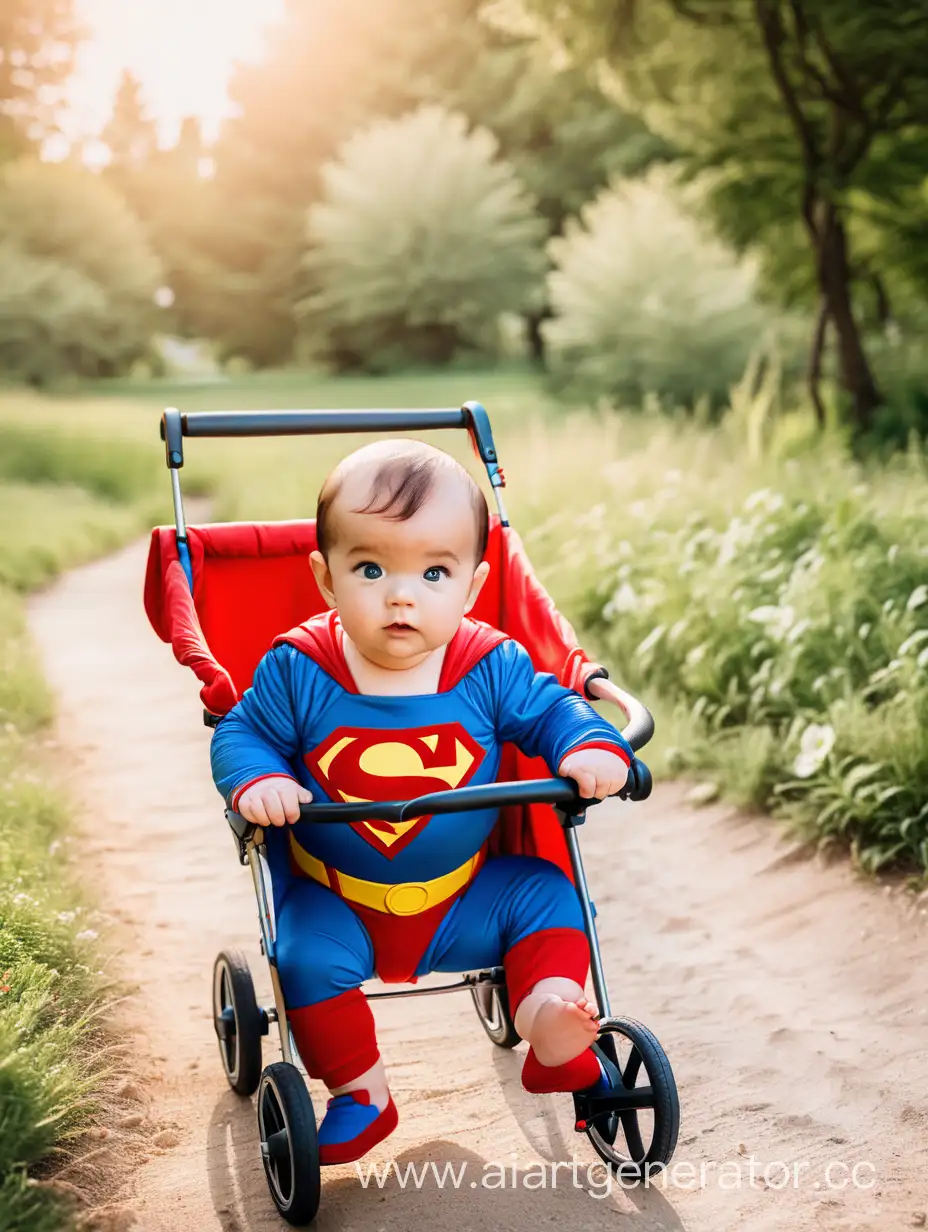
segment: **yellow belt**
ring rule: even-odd
[[[439,877],[424,882],[382,883],[369,881],[332,869],[301,846],[290,832],[291,852],[298,867],[310,877],[333,890],[347,900],[391,915],[406,916],[418,914],[446,900],[469,883],[482,859],[483,851],[479,851],[461,866]]]

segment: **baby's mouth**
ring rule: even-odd
[[[396,632],[411,632],[415,631],[414,627],[404,622],[393,622],[386,627],[387,631]]]

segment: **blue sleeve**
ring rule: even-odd
[[[581,745],[610,746],[629,763],[635,754],[616,728],[600,717],[590,704],[575,691],[560,685],[553,674],[536,672],[527,651],[517,642],[508,639],[486,657],[493,677],[493,688],[497,709],[497,731],[501,740],[514,743],[529,757],[542,756],[554,774],[566,754]]]
[[[293,763],[301,750],[301,715],[306,715],[305,680],[306,672],[299,660],[311,661],[285,644],[267,653],[256,668],[252,685],[233,709],[221,719],[213,735],[210,752],[212,774],[217,788],[230,806],[241,789],[260,778],[278,774],[296,777]]]

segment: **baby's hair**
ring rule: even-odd
[[[403,521],[412,518],[427,501],[434,487],[437,475],[443,470],[456,474],[463,482],[468,492],[476,521],[477,562],[481,561],[487,548],[489,532],[489,513],[485,496],[469,472],[449,455],[423,442],[399,440],[364,446],[344,459],[327,478],[319,494],[316,516],[317,548],[326,560],[334,543],[333,508],[348,470],[380,456],[382,461],[373,474],[371,496],[367,503],[353,512],[389,516],[392,520]]]

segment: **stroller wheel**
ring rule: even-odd
[[[257,1100],[257,1110],[262,1159],[272,1198],[281,1216],[293,1226],[304,1226],[314,1219],[320,1202],[321,1180],[315,1118],[311,1100],[303,1079],[296,1067],[286,1062],[277,1062],[267,1067],[261,1076]]]
[[[260,1080],[262,1063],[262,1025],[248,964],[244,954],[237,950],[226,950],[219,954],[214,965],[213,982],[213,1013],[221,1060],[230,1086],[239,1094],[249,1096],[254,1093]]]
[[[672,1157],[678,1136],[680,1113],[677,1089],[668,1059],[656,1038],[646,1027],[628,1018],[614,1017],[602,1020],[596,1045],[621,1072],[623,1084],[621,1093],[595,1098],[578,1093],[574,1097],[578,1128],[583,1127],[598,1155],[621,1177],[641,1179],[664,1168]]]
[[[486,1033],[493,1043],[503,1048],[511,1049],[522,1041],[514,1026],[511,1015],[503,968],[497,967],[487,973],[491,978],[474,985],[471,990],[478,1016]]]

